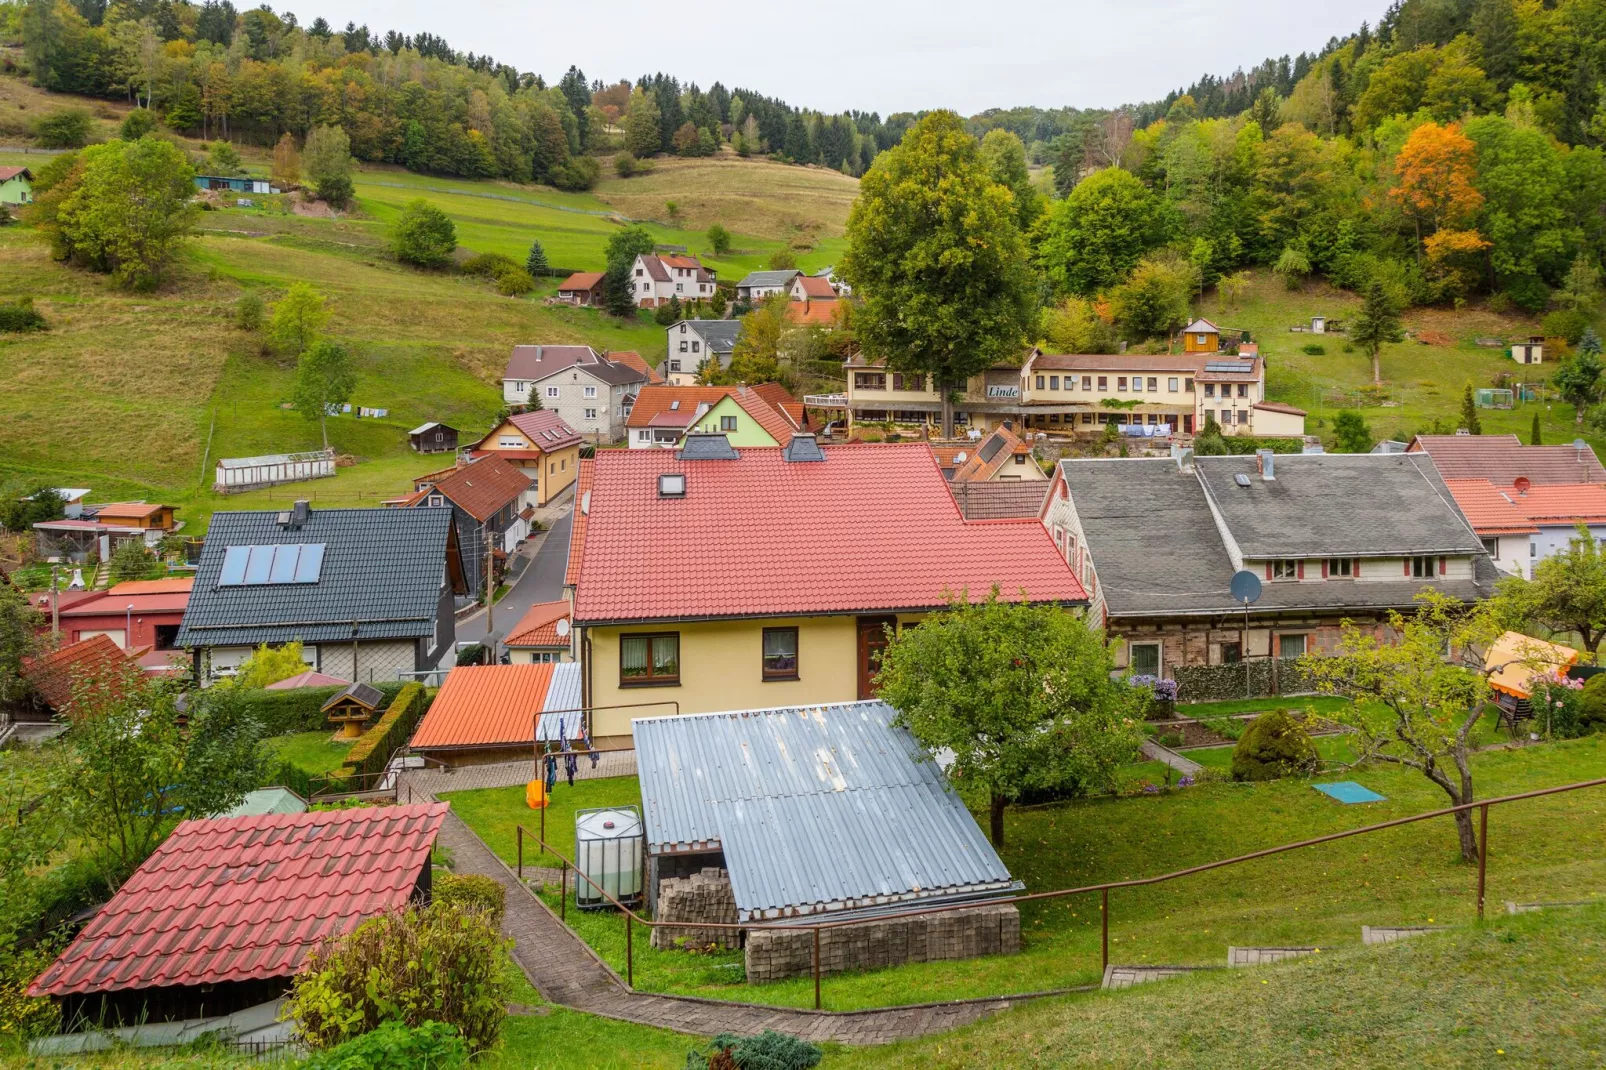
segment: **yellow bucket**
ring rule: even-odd
[[[528,782],[526,792],[526,800],[529,807],[533,809],[542,809],[548,805],[549,799],[543,779],[538,778]]]

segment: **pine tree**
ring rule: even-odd
[[[1514,80],[1520,56],[1517,21],[1511,0],[1479,0],[1472,16],[1472,31],[1478,43],[1483,71],[1502,92],[1509,89]]]
[[[530,248],[526,262],[526,269],[532,277],[537,277],[543,276],[549,272],[549,264],[543,246],[539,240],[534,240]]]
[[[1472,435],[1482,435],[1481,422],[1478,414],[1472,385],[1468,383],[1465,387],[1461,410],[1461,426]]]
[[[1539,412],[1536,410],[1533,415],[1529,444],[1535,446],[1542,445],[1541,424]]]
[[[1351,340],[1365,351],[1371,359],[1374,385],[1381,385],[1379,352],[1383,344],[1397,342],[1403,338],[1398,314],[1379,280],[1374,278],[1366,286],[1362,310],[1350,334]]]

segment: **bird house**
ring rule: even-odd
[[[384,698],[383,694],[376,688],[369,684],[358,682],[349,685],[323,705],[322,710],[330,723],[341,725],[340,738],[354,739],[360,737],[367,722],[377,715]]]

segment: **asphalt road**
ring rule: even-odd
[[[553,523],[532,559],[522,559],[523,566],[510,591],[494,606],[494,625],[498,637],[506,636],[510,628],[536,603],[559,600],[562,595],[573,516],[572,511]],[[458,643],[481,642],[486,638],[487,615],[483,611],[468,619],[457,622],[456,639]]]

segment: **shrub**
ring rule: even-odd
[[[788,249],[781,249],[772,254],[768,261],[768,269],[773,270],[789,270],[796,269],[796,256]]]
[[[464,262],[462,268],[468,274],[496,277],[506,272],[520,269],[520,265],[510,257],[499,253],[487,253],[477,255]]]
[[[622,152],[615,157],[614,165],[617,175],[622,178],[629,178],[637,173],[638,162],[635,156],[628,152]]]
[[[442,209],[423,198],[418,198],[409,203],[393,226],[391,238],[393,252],[399,260],[425,267],[438,267],[447,264],[456,248],[455,225]]]
[[[1526,311],[1536,312],[1545,308],[1549,301],[1550,295],[1549,287],[1537,276],[1516,276],[1505,283],[1505,293],[1513,305]]]
[[[447,904],[462,909],[484,910],[494,922],[500,924],[505,908],[505,890],[502,885],[489,876],[477,874],[462,874],[443,873],[435,875],[432,895],[434,903]]]
[[[313,128],[306,137],[301,159],[301,171],[317,197],[337,208],[344,207],[352,198],[354,191],[349,137],[341,126],[323,125]]]
[[[473,666],[485,664],[487,649],[481,644],[475,643],[459,648],[455,662],[455,666]]]
[[[148,576],[157,566],[155,556],[147,550],[140,539],[127,539],[120,543],[112,553],[110,560],[110,577],[113,582],[142,579]]]
[[[268,773],[264,776],[261,787],[281,786],[290,789],[305,799],[310,798],[313,790],[311,775],[291,761],[281,761]]]
[[[127,114],[120,127],[119,135],[122,140],[129,141],[135,141],[144,136],[155,131],[157,127],[157,121],[154,115],[149,109],[139,108]]]
[[[755,1036],[742,1037],[726,1034],[715,1035],[707,1052],[695,1051],[688,1054],[687,1068],[706,1067],[711,1070],[807,1070],[819,1064],[823,1054],[820,1047],[790,1035],[767,1029]]]
[[[1233,779],[1241,781],[1266,781],[1313,771],[1317,763],[1316,750],[1303,726],[1286,709],[1277,709],[1258,716],[1243,732],[1234,748],[1231,767]]]
[[[347,776],[357,773],[374,773],[382,769],[394,751],[409,739],[429,704],[429,699],[423,687],[416,683],[408,683],[402,687],[378,721],[365,731],[347,754],[346,763],[338,775]]]
[[[51,999],[27,996],[27,989],[31,982],[49,966],[58,948],[51,946],[37,946],[25,949],[14,946],[0,947],[0,1037],[25,1041],[54,1033],[59,1026],[60,1012]]]
[[[34,125],[34,136],[42,147],[72,149],[81,148],[89,142],[92,126],[91,115],[81,108],[67,108],[58,110],[40,118]]]
[[[0,332],[22,333],[46,330],[48,325],[45,319],[33,306],[32,299],[24,296],[14,304],[0,304]]]
[[[1606,730],[1606,674],[1596,674],[1587,681],[1581,692],[1577,693],[1575,705],[1577,720],[1577,734],[1585,734]]]
[[[295,979],[284,1013],[297,1021],[297,1035],[313,1049],[329,1049],[376,1029],[384,1021],[398,1021],[412,1028],[432,1021],[455,1027],[470,1051],[481,1051],[495,1043],[506,1013],[504,971],[507,951],[496,924],[486,914],[441,903],[419,910],[391,913],[369,920],[347,935],[321,944],[309,957],[302,972]]]
[[[454,1027],[430,1020],[411,1028],[399,1021],[388,1021],[375,1029],[313,1056],[301,1065],[301,1070],[452,1070],[467,1062],[467,1047]]]
[[[520,267],[515,267],[511,270],[500,274],[496,278],[496,288],[498,293],[504,296],[515,297],[527,294],[535,288],[535,280],[526,270]]]
[[[549,182],[559,189],[569,191],[586,191],[592,189],[600,178],[601,166],[596,158],[589,156],[572,156],[565,162],[549,170]]]
[[[1325,355],[1326,350],[1324,345],[1317,343],[1307,343],[1301,347],[1302,352],[1308,355],[1316,356]]]
[[[265,690],[241,690],[239,699],[247,708],[251,716],[263,726],[263,736],[270,736],[325,729],[329,727],[320,707],[340,691],[342,687],[318,687],[275,691]],[[373,683],[391,704],[404,688],[411,685],[396,681]]]
[[[731,244],[731,236],[727,229],[718,223],[714,223],[707,229],[706,236],[715,254],[722,255],[729,251]]]
[[[236,326],[242,331],[255,332],[261,329],[264,321],[264,304],[260,295],[252,289],[241,295],[236,304],[235,315]]]
[[[1577,345],[1589,325],[1588,317],[1578,309],[1562,309],[1550,313],[1542,320],[1542,333],[1549,338],[1562,338],[1570,345]]]

